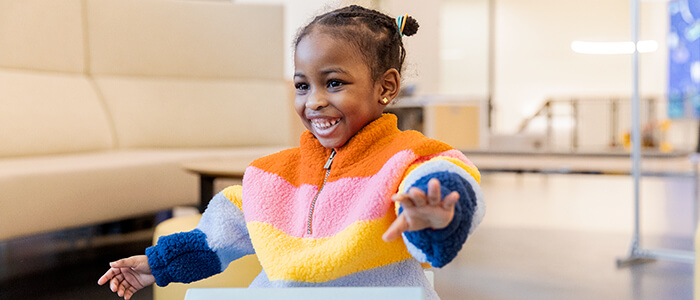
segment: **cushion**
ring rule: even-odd
[[[53,73],[0,69],[0,140],[0,157],[40,155],[101,150],[113,147],[113,135],[103,103],[97,96],[89,80],[80,75],[67,73]]]
[[[206,2],[202,1],[134,0],[87,0],[87,24],[91,64],[90,73],[100,75],[226,78],[283,79],[284,53],[283,6],[244,4],[220,1]]]
[[[113,117],[119,148],[186,147],[222,147],[276,145],[290,145],[289,125],[293,103],[287,99],[287,89],[284,81],[261,80],[223,80],[125,77],[106,77],[100,76],[95,79]]]
[[[81,0],[23,0],[21,1],[0,1],[0,66],[12,68],[76,73],[85,72],[85,49],[83,25],[83,12]]]
[[[199,205],[199,180],[197,176],[184,170],[182,164],[187,161],[233,156],[257,157],[276,152],[279,148],[241,148],[237,149],[209,149],[205,150],[183,149],[161,150],[108,151],[96,153],[63,155],[26,158],[12,158],[0,160],[0,190],[4,199],[0,203],[0,240],[50,231],[114,221],[169,209],[175,206]]]

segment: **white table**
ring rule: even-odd
[[[342,300],[355,300],[359,299],[366,300],[384,300],[391,299],[414,300],[424,300],[422,288],[418,287],[329,287],[325,288],[318,287],[314,288],[197,288],[189,289],[184,300],[216,300],[220,299],[255,300],[276,300],[280,299],[293,300],[325,300],[329,299]]]

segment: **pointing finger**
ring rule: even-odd
[[[98,283],[99,285],[103,285],[106,283],[115,276],[114,269],[110,268],[107,272],[98,279]]]
[[[428,202],[427,197],[423,191],[417,188],[414,187],[409,189],[409,193],[410,198],[413,202],[416,207],[426,206]]]
[[[112,278],[110,282],[110,290],[113,292],[117,292],[118,287],[119,283],[117,278]]]
[[[451,192],[453,193],[448,194],[445,198],[442,203],[442,207],[445,209],[450,210],[454,210],[454,208],[456,204],[459,200],[460,194],[456,191]]]
[[[382,239],[386,242],[390,242],[394,240],[400,236],[404,231],[408,230],[409,226],[408,222],[406,221],[405,214],[401,214],[390,226],[384,234],[383,233]]]
[[[402,204],[404,208],[408,208],[413,207],[415,206],[413,202],[407,194],[394,194],[392,197],[392,201],[401,203]]]
[[[440,184],[438,179],[434,178],[428,182],[428,205],[435,206],[440,204],[441,198]]]

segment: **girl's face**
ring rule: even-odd
[[[298,42],[295,54],[295,67],[294,82],[296,90],[295,108],[305,126],[320,142],[326,148],[340,148],[355,134],[367,124],[381,117],[384,106],[379,102],[381,94],[381,86],[373,81],[368,67],[355,50],[353,46],[344,41],[315,30]]]

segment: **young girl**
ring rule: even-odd
[[[109,282],[111,290],[128,300],[137,290],[154,283],[164,286],[172,282],[192,282],[220,273],[232,261],[249,254],[257,254],[263,270],[252,283],[251,287],[393,286],[421,286],[427,299],[438,299],[437,294],[425,277],[422,264],[440,268],[453,259],[484,215],[483,196],[479,187],[480,174],[462,153],[441,142],[427,138],[415,131],[399,131],[396,116],[381,112],[397,96],[400,86],[400,72],[406,55],[401,36],[412,36],[418,29],[417,21],[407,15],[394,19],[376,11],[356,6],[350,6],[318,16],[300,31],[295,42],[295,108],[307,130],[300,138],[300,147],[286,150],[254,161],[246,170],[242,186],[229,187],[213,198],[195,230],[163,237],[143,255],[135,256],[110,263],[111,268],[98,280],[99,285]]]

